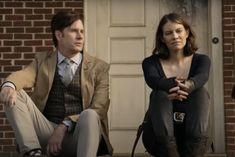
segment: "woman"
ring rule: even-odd
[[[144,145],[149,153],[157,157],[200,157],[204,156],[206,150],[207,134],[207,130],[209,118],[209,96],[205,88],[203,87],[208,80],[210,65],[210,60],[208,56],[196,53],[197,47],[195,43],[195,36],[187,22],[179,15],[174,13],[170,13],[161,18],[156,34],[155,48],[152,55],[144,60],[142,65],[146,83],[152,90],[150,97],[150,101],[147,122],[144,127],[143,138]],[[174,112],[180,112],[180,117],[183,122],[179,125],[174,119]]]

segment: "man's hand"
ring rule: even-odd
[[[10,106],[15,105],[17,92],[13,88],[9,87],[5,86],[7,87],[2,87],[0,94],[0,103],[2,103],[8,106]]]
[[[67,131],[67,127],[65,125],[61,124],[59,125],[58,125],[56,129],[54,131],[48,142],[48,148],[49,146],[48,152],[49,150],[48,154],[49,153],[56,156],[57,154],[58,156],[62,148],[62,142]]]

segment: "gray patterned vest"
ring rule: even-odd
[[[76,71],[72,81],[66,88],[64,84],[63,84],[58,73],[58,72],[57,68],[56,70],[53,83],[49,95],[45,108],[43,112],[44,115],[48,120],[58,124],[67,116],[69,115],[78,114],[83,110],[82,104],[81,87],[81,79],[80,74],[81,68],[81,64],[80,64]]]

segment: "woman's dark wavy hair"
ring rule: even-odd
[[[164,15],[160,21],[155,37],[155,47],[153,51],[152,50],[152,54],[158,54],[160,58],[164,59],[168,59],[170,55],[167,47],[165,43],[163,41],[162,43],[163,35],[163,28],[164,26],[168,21],[183,25],[186,31],[187,30],[189,33],[189,35],[187,39],[186,44],[184,48],[184,56],[189,56],[193,54],[198,48],[195,42],[195,35],[190,26],[183,18],[183,17],[178,14],[174,13],[172,13]]]
[[[83,24],[83,15],[78,13],[74,11],[60,11],[62,12],[57,12],[53,17],[51,21],[51,29],[53,41],[55,47],[57,47],[58,43],[57,39],[55,35],[55,32],[56,30],[63,31],[63,29],[73,24],[75,21],[80,20],[81,20]]]

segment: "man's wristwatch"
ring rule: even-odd
[[[68,128],[68,132],[70,132],[72,129],[72,121],[70,119],[66,118],[61,122],[61,123],[67,127]]]

